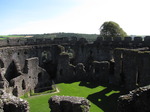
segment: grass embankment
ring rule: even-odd
[[[56,95],[74,96],[84,97],[88,99],[89,100],[91,104],[90,111],[93,112],[115,112],[116,110],[117,101],[116,100],[117,98],[120,94],[120,92],[115,89],[111,87],[106,87],[97,85],[93,83],[83,82],[76,82],[72,83],[63,83],[57,84],[57,88],[58,87],[60,91],[59,93],[49,94],[37,96],[27,98],[25,99],[29,102],[30,108],[30,112],[49,112],[50,110],[48,104],[48,100],[51,96]]]

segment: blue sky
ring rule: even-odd
[[[87,33],[94,33],[99,34],[99,27],[106,21],[114,21],[118,23],[129,35],[150,35],[150,29],[149,31],[150,22],[150,18],[149,13],[150,9],[149,4],[149,0],[0,0],[0,35],[7,34],[26,34],[43,33],[64,32]]]
[[[77,4],[77,2],[68,0],[0,0],[0,34],[2,30],[3,31],[11,29],[18,27],[20,27],[25,24],[29,22],[43,20],[51,18],[58,18],[56,17],[64,13],[68,10],[69,10]]]

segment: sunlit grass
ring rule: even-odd
[[[115,108],[113,105],[114,105],[116,101],[113,100],[118,97],[114,96],[116,97],[110,97],[114,94],[120,93],[118,92],[120,91],[111,90],[104,86],[100,86],[93,83],[79,82],[75,82],[73,83],[63,83],[57,84],[57,86],[60,91],[59,93],[43,95],[26,98],[30,105],[30,112],[50,112],[49,106],[48,103],[49,98],[54,95],[74,96],[75,96],[88,98],[87,99],[90,101],[91,105],[90,110],[92,112],[114,112]],[[111,106],[110,108],[109,110],[109,106]]]
[[[13,35],[0,35],[0,37],[23,37],[25,36]]]
[[[120,93],[120,91],[116,91],[112,90],[112,91],[104,95],[108,97],[109,96],[115,93]]]

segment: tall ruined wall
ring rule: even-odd
[[[75,67],[74,66],[70,64],[69,57],[70,56],[66,53],[61,53],[59,56],[57,70],[57,74],[56,79],[57,77],[57,82],[62,82],[73,81],[73,80],[75,76],[75,70],[74,72]]]
[[[32,90],[36,92],[43,91],[49,89],[52,83],[51,82],[51,75],[53,74],[49,74],[44,68],[46,65],[44,67],[43,63],[45,62],[46,63],[52,60],[54,61],[51,63],[56,63],[56,62],[58,59],[58,55],[62,52],[58,45],[53,45],[55,46],[26,46],[16,47],[18,46],[10,47],[4,47],[0,48],[0,70],[1,74],[0,83],[0,87],[16,96],[20,96]]]
[[[105,47],[100,45],[96,45],[92,44],[93,45],[89,44],[85,44],[81,45],[83,44],[79,44],[74,48],[75,52],[75,55],[76,63],[87,63],[85,62],[89,63],[88,62],[90,63],[90,61],[95,61],[93,60],[100,61],[108,61],[112,59],[112,52],[113,52],[111,47]]]
[[[51,38],[44,38],[44,36],[40,38],[38,37],[37,39],[36,36],[33,40],[33,38],[14,39],[9,39],[1,40],[0,42],[0,46],[15,46],[32,45],[38,45],[55,44],[68,44],[72,45],[71,44],[75,45],[77,43],[88,43],[88,41],[86,39],[82,38],[78,39],[75,37],[70,37],[72,38],[67,37],[59,38],[54,38],[52,41]],[[94,44],[99,44],[104,46],[121,47],[122,48],[126,47],[124,48],[128,47],[126,48],[133,47],[131,48],[138,47],[142,47],[149,46],[150,38],[150,36],[147,36],[143,38],[141,37],[134,37],[132,40],[132,37],[127,37],[123,38],[119,37],[113,38],[112,37],[105,39],[101,37],[98,37],[97,40],[94,41]]]
[[[88,66],[88,68],[85,68],[85,65],[83,63],[79,63],[75,66],[71,64],[70,63],[69,55],[65,52],[64,52],[59,55],[57,70],[56,80],[54,81],[59,82],[65,82],[82,81],[96,81],[102,83],[107,83],[109,82],[109,78],[110,64],[108,61],[100,61],[102,62],[96,61],[92,61]]]
[[[94,61],[93,63],[93,67],[91,69],[92,73],[91,71],[91,74],[88,75],[92,75],[90,77],[95,81],[102,83],[109,83],[109,77],[110,63],[108,61],[104,61],[98,62],[99,61]]]
[[[138,74],[138,80],[137,81],[140,87],[142,86],[149,85],[150,83],[150,68],[149,70],[150,62],[150,52],[148,51],[146,52],[139,52],[139,60],[138,58],[139,62],[139,66],[138,71],[139,69]]]
[[[136,88],[137,87],[145,86],[146,85],[150,84],[150,75],[149,77],[150,71],[149,67],[150,65],[150,52],[148,51],[131,50],[129,49],[116,49],[114,54],[115,66],[115,82],[116,84],[120,84],[124,85],[127,89],[131,90]]]
[[[31,91],[39,92],[44,91],[51,88],[52,83],[52,79],[57,82],[83,81],[96,81],[102,83],[107,83],[112,82],[118,85],[125,86],[126,89],[131,90],[143,86],[150,84],[150,68],[149,70],[150,62],[150,51],[143,51],[149,49],[140,49],[134,50],[133,48],[149,47],[150,37],[145,37],[144,42],[141,37],[136,37],[133,41],[130,36],[123,40],[119,37],[113,40],[112,38],[106,40],[98,38],[93,44],[89,43],[84,39],[76,40],[73,42],[67,39],[56,39],[52,40],[40,39],[32,40],[34,39],[20,40],[8,40],[0,41],[2,47],[0,49],[0,70],[1,74],[0,79],[0,88],[6,91],[11,93],[16,96],[20,96]],[[61,101],[60,107],[63,105],[67,109],[66,105],[73,105],[70,103]],[[111,71],[110,67],[114,67],[114,75]],[[112,78],[110,82],[110,80],[110,73]],[[118,47],[122,49],[114,49]],[[114,66],[111,65],[113,61]],[[54,109],[60,109],[59,107]],[[59,104],[56,104],[57,107]],[[130,49],[123,49],[128,48]]]
[[[10,72],[8,75],[6,71],[6,74],[4,73],[0,75],[3,76],[0,81],[2,89],[3,87],[4,89],[4,90],[10,93],[11,93],[16,96],[20,96],[23,95],[28,92],[33,91],[40,91],[40,89],[44,89],[41,87],[50,87],[51,85],[49,76],[45,70],[38,66],[39,60],[38,62],[38,58],[34,57],[36,58],[32,58],[26,59],[26,63],[24,69],[24,71],[20,71],[16,69],[15,72]],[[11,71],[16,68],[11,68],[10,71]],[[7,78],[5,75],[7,74]],[[9,68],[8,69],[9,71]]]
[[[125,83],[125,87],[128,87],[126,88],[130,90],[136,88],[137,83],[136,79],[137,77],[138,65],[137,67],[138,63],[138,58],[137,54],[138,56],[137,52],[132,51],[128,50],[130,51],[124,51],[123,58],[123,74],[122,74],[124,79],[123,79]]]
[[[150,38],[150,36],[147,36],[143,38],[141,37],[134,37],[132,40],[132,37],[127,37],[123,38],[119,37],[114,38],[114,39],[110,37],[110,38],[105,39],[101,37],[98,37],[96,41],[93,43],[98,44],[100,44],[104,46],[109,46],[123,48],[133,48],[142,47],[149,46]]]
[[[131,38],[132,37],[126,37],[123,41],[120,37],[113,39],[112,38],[105,40],[102,38],[97,38],[97,40],[92,44],[87,42],[86,39],[80,38],[82,39],[76,40],[78,39],[67,40],[69,39],[60,39],[58,38],[53,40],[44,38],[39,38],[35,39],[29,38],[21,39],[17,39],[1,40],[0,42],[0,46],[32,46],[35,50],[37,53],[36,49],[39,50],[39,45],[42,46],[50,46],[58,44],[62,45],[66,48],[69,46],[71,46],[75,53],[75,63],[84,63],[88,60],[90,59],[91,60],[104,61],[108,61],[112,59],[113,57],[113,49],[118,48],[116,47],[123,48],[136,48],[140,47],[149,46],[149,43],[148,45],[150,36],[149,38],[148,36],[144,38],[144,42],[141,37],[135,37],[133,41]],[[53,48],[47,47],[43,48],[47,50],[44,50],[45,51],[50,53],[48,53],[50,56],[53,51]],[[25,51],[26,55],[29,55],[34,53],[32,49],[31,52],[27,54]],[[35,54],[35,56],[41,57],[40,54]],[[14,58],[15,58],[20,54],[16,54],[15,56],[14,54]],[[42,60],[43,59],[39,58],[40,62],[40,66]],[[43,50],[41,47],[41,52],[43,52]],[[24,55],[20,52],[22,51],[19,51],[21,55]],[[72,40],[74,40],[74,43],[72,43]],[[48,57],[50,57],[49,55]],[[56,40],[58,41],[55,41]]]
[[[5,68],[5,69],[9,68],[9,67],[13,61],[17,64],[18,64],[19,70],[22,71],[23,71],[25,64],[25,60],[29,58],[36,57],[40,58],[39,59],[40,66],[42,66],[43,61],[47,61],[52,60],[54,61],[54,64],[58,59],[59,54],[61,51],[62,50],[58,49],[57,45],[53,45],[55,46],[26,46],[16,47],[18,46],[10,47],[1,47],[0,50],[0,64],[1,68]]]
[[[36,77],[45,77],[49,73],[49,79],[55,79],[59,82],[75,80],[91,80],[95,81],[99,79],[100,80],[105,82],[109,82],[106,77],[109,79],[110,66],[111,66],[109,62],[114,58],[115,62],[115,72],[114,77],[114,83],[124,85],[128,89],[132,89],[138,87],[136,86],[141,86],[149,84],[149,67],[148,69],[149,63],[149,53],[141,52],[140,54],[138,51],[134,52],[129,50],[113,50],[117,47],[135,48],[142,47],[147,45],[148,47],[149,37],[145,37],[146,41],[142,41],[142,37],[137,37],[132,40],[131,37],[126,37],[124,41],[120,37],[113,39],[111,38],[106,40],[99,38],[92,44],[87,42],[86,39],[80,38],[82,39],[77,40],[76,39],[74,43],[70,43],[70,40],[66,39],[55,39],[55,42],[53,44],[53,40],[42,39],[38,39],[32,40],[34,39],[19,40],[15,39],[7,40],[0,41],[0,42],[4,43],[1,45],[6,47],[0,47],[0,65],[2,74],[4,74],[7,81],[3,78],[2,82],[1,87],[8,86],[12,79],[17,78],[13,81],[16,82],[20,78],[24,79],[25,74],[29,74],[33,72],[28,73],[27,67],[27,63],[34,57],[38,57],[39,64],[32,61],[33,65],[39,65],[37,68],[41,70],[41,72],[37,71],[33,71],[36,75]],[[35,83],[37,88],[44,86],[43,82],[40,82],[39,85]],[[67,52],[69,54],[60,54],[63,52]],[[72,53],[72,58],[70,58],[70,53]],[[39,82],[36,78],[34,82]],[[7,48],[4,44],[7,43]],[[101,62],[106,60],[106,63]],[[99,63],[92,63],[96,61]],[[40,74],[46,74],[44,76]],[[22,82],[23,83],[29,83],[27,82]]]

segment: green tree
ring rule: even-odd
[[[127,35],[127,33],[119,26],[120,25],[112,21],[107,21],[109,22],[104,22],[100,28],[100,37],[106,38],[113,37],[111,38],[120,37],[126,37]]]

